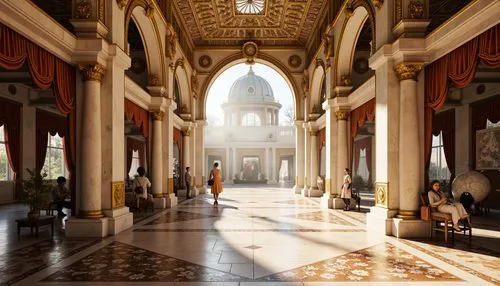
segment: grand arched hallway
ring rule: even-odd
[[[23,230],[20,240],[14,242],[12,228],[4,227],[9,233],[0,245],[5,254],[0,269],[1,283],[20,285],[76,285],[76,281],[86,285],[121,285],[127,282],[136,282],[132,285],[148,285],[152,282],[164,282],[160,285],[266,285],[271,282],[297,282],[290,285],[309,285],[311,281],[327,285],[375,281],[392,285],[411,282],[415,285],[438,283],[450,285],[500,283],[499,254],[475,244],[470,251],[459,238],[454,249],[439,245],[380,236],[365,229],[365,213],[320,209],[316,201],[292,194],[289,189],[271,188],[232,188],[226,187],[217,208],[212,205],[213,201],[208,194],[183,202],[177,207],[159,212],[136,223],[133,228],[118,235],[102,239],[65,238],[60,230],[51,240],[49,230],[43,229],[38,240],[29,236],[29,230]]]

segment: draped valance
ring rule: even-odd
[[[146,138],[150,137],[149,136],[149,115],[148,111],[147,111],[131,101],[127,99],[125,99],[125,103],[124,107],[125,111],[125,116],[126,120],[134,122],[136,126],[142,129],[143,135]]]
[[[375,98],[362,105],[350,112],[351,128],[351,137],[354,138],[357,136],[358,129],[364,126],[366,121],[375,121]]]

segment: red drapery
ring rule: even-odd
[[[355,162],[357,156],[358,163],[354,163],[356,167],[359,162],[359,149],[354,150],[354,139],[357,135],[358,129],[364,126],[367,121],[375,121],[375,107],[376,99],[374,98],[350,112],[351,130],[350,155],[351,153],[350,160],[350,167],[353,163],[353,159]],[[371,177],[371,163],[368,167],[370,172]],[[368,159],[368,150],[367,152],[367,161]],[[370,148],[370,156],[371,154],[371,146]],[[371,157],[369,160],[371,161]],[[357,169],[357,167],[354,168]]]
[[[139,162],[140,166],[144,167],[145,159],[144,152],[145,146],[145,142],[139,140],[133,139],[128,137],[127,140],[127,170],[130,170],[132,162],[133,152],[134,151],[138,151],[139,153]]]
[[[43,167],[45,161],[48,141],[48,133],[52,136],[57,134],[61,137],[67,138],[67,120],[66,118],[43,110],[37,109],[36,116],[36,169],[40,171]],[[68,165],[68,170],[70,167],[68,163]]]
[[[69,135],[65,144],[65,148],[69,149],[66,158],[70,173],[71,190],[75,192],[76,177],[75,179],[76,157],[76,99],[75,95],[76,87],[76,71],[72,66],[57,58],[50,53],[11,29],[0,23],[0,66],[8,70],[14,70],[18,69],[25,63],[28,65],[28,69],[35,84],[42,89],[53,88],[56,99],[56,106],[61,113],[68,116],[68,127]]]
[[[20,183],[21,176],[19,176],[21,161],[21,112],[22,104],[17,102],[11,101],[0,97],[0,126],[4,126],[4,131],[6,146],[6,151],[9,163],[14,175],[16,193],[16,197],[18,195],[21,187],[21,181]]]
[[[372,160],[371,155],[372,157],[372,136],[369,136],[353,142],[353,152],[354,160],[353,169],[353,173],[354,175],[357,169],[358,171],[360,159],[360,151],[364,149],[366,150],[366,159],[367,167],[369,171],[369,175],[368,182],[371,182],[372,174],[372,170],[371,166]]]
[[[131,121],[135,123],[137,127],[141,128],[144,138],[148,139],[149,135],[149,114],[148,112],[131,101],[127,99],[125,99],[125,116],[126,120]]]
[[[321,161],[322,152],[321,152],[323,147],[326,146],[326,128],[323,128],[319,130],[318,135],[318,161],[319,167],[318,165],[318,170],[321,170],[321,165],[322,159]]]
[[[442,133],[444,154],[448,167],[450,171],[450,182],[452,182],[455,176],[455,109],[451,109],[446,111],[438,113],[434,116],[433,123],[433,129],[432,133],[435,137]]]
[[[428,182],[428,174],[432,144],[433,119],[434,113],[442,108],[445,102],[448,91],[448,86],[450,82],[460,88],[467,86],[474,78],[479,59],[485,64],[489,66],[496,67],[500,67],[500,25],[496,25],[485,32],[429,65],[425,67],[425,153],[425,172],[426,186]],[[473,141],[471,145],[476,145]],[[473,162],[474,167],[476,162]]]
[[[470,155],[472,167],[474,170],[476,166],[476,131],[480,130],[485,129],[487,124],[487,119],[494,123],[500,122],[500,97],[498,94],[497,96],[491,97],[471,104],[471,144]]]

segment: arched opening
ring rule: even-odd
[[[138,27],[135,22],[132,17],[132,19],[129,23],[127,32],[128,34],[128,43],[129,53],[131,60],[131,64],[130,68],[125,71],[125,75],[131,79],[142,88],[147,91],[148,80],[149,74],[148,69],[147,58],[144,44]]]
[[[212,167],[214,162],[218,162],[225,181],[232,183],[276,183],[281,181],[293,184],[294,172],[295,141],[294,110],[293,92],[285,78],[272,67],[258,63],[250,66],[242,63],[235,63],[225,69],[216,76],[209,88],[206,99],[206,112],[208,125],[205,129],[205,140],[204,144],[207,174]]]

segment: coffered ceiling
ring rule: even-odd
[[[183,23],[187,29],[195,45],[200,46],[223,46],[240,45],[243,40],[257,40],[263,45],[296,46],[304,46],[317,25],[325,8],[327,0],[205,0],[175,0],[176,9]]]

